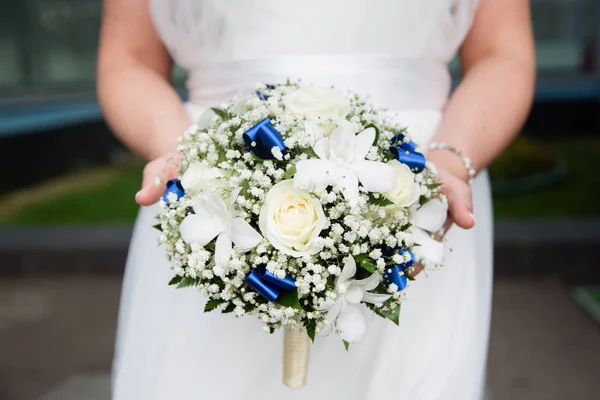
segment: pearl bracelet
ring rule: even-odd
[[[435,150],[446,150],[450,151],[454,153],[460,157],[467,171],[468,179],[468,184],[471,185],[475,176],[476,172],[472,166],[471,159],[465,155],[461,149],[455,146],[442,142],[434,142],[429,144],[428,150],[432,151]]]

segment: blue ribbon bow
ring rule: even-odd
[[[177,198],[178,199],[182,197],[185,193],[185,190],[181,184],[181,180],[175,179],[167,182],[166,186],[166,190],[162,197],[162,198],[167,204],[169,203],[168,198],[168,194],[172,193],[176,194]]]
[[[279,132],[273,127],[270,118],[265,118],[243,134],[244,141],[248,149],[261,159],[275,159],[271,151],[272,147],[279,147],[283,153],[286,151],[283,138]],[[256,145],[252,145],[253,142]]]
[[[295,280],[289,276],[282,279],[278,278],[273,274],[265,269],[267,268],[263,265],[254,269],[247,275],[245,279],[248,284],[269,301],[275,301],[278,297],[281,291],[293,291],[296,287]]]
[[[384,277],[385,281],[389,284],[394,283],[398,287],[398,291],[404,290],[407,285],[407,278],[404,272],[405,271],[414,264],[415,259],[414,255],[410,250],[406,249],[402,249],[399,253],[400,255],[404,255],[408,253],[411,256],[409,261],[391,266],[386,266],[384,272]]]
[[[391,140],[392,144],[390,150],[396,159],[400,162],[407,165],[412,172],[419,173],[425,168],[426,162],[425,156],[421,153],[416,151],[416,146],[413,141],[404,142],[405,136],[402,134],[398,134]]]

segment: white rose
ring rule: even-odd
[[[293,114],[314,119],[334,117],[343,117],[347,115],[350,109],[350,105],[348,100],[343,94],[336,90],[331,88],[312,86],[305,86],[286,96],[283,101],[287,109]]]
[[[395,180],[396,184],[394,189],[385,193],[385,196],[396,205],[402,207],[408,207],[418,201],[421,195],[421,192],[419,184],[415,182],[415,176],[408,166],[396,160],[392,160],[388,164],[394,168],[395,172]]]
[[[314,254],[320,250],[314,246],[314,241],[328,224],[320,202],[308,193],[294,188],[292,180],[285,180],[273,186],[267,194],[259,216],[259,227],[264,236],[276,248],[285,254],[298,257]]]
[[[224,172],[220,169],[206,166],[198,162],[193,162],[188,167],[181,179],[181,183],[186,192],[193,196],[197,195],[210,189],[219,187],[221,179],[225,176]]]

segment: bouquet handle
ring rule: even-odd
[[[306,382],[307,373],[310,348],[310,339],[306,333],[294,328],[288,327],[284,329],[284,354],[283,383],[290,388],[300,388],[304,386]]]

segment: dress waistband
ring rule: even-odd
[[[284,82],[288,79],[301,79],[306,83],[327,86],[334,86],[341,90],[348,90],[365,95],[369,95],[376,104],[398,111],[409,109],[419,109],[440,110],[445,106],[451,85],[451,80],[446,63],[423,59],[406,59],[375,55],[328,56],[312,55],[303,55],[223,62],[189,70],[187,85],[190,101],[195,105],[208,107],[218,105],[232,96],[242,87],[252,86],[258,82],[269,83]]]

